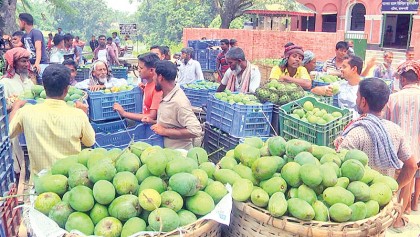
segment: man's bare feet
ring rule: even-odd
[[[418,211],[418,199],[416,200],[417,199],[412,199],[411,208],[411,210],[416,211]]]
[[[402,217],[397,217],[397,218],[393,224],[393,228],[401,228],[407,225],[408,223],[408,218],[405,216],[400,216]]]

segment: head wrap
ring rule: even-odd
[[[397,72],[400,75],[405,72],[410,71],[408,70],[413,70],[415,74],[419,77],[420,77],[420,61],[416,60],[410,60],[403,63],[398,67]]]
[[[99,79],[94,76],[93,73],[96,67],[96,64],[100,63],[100,62],[105,64],[107,71],[107,81],[109,81],[110,80],[112,76],[109,69],[108,65],[105,61],[99,60],[97,60],[93,62],[89,72],[89,78],[90,80],[89,85],[91,86],[95,85],[99,85],[100,84]]]
[[[13,48],[5,52],[4,57],[7,63],[7,67],[6,69],[8,76],[13,77],[15,73],[15,61],[19,60],[21,58],[29,58],[31,54],[30,53],[29,51],[23,48],[19,47],[15,48]]]
[[[304,57],[304,53],[303,48],[297,45],[292,45],[290,46],[285,48],[284,55],[283,59],[280,62],[280,67],[285,67],[287,63],[288,59],[292,54],[296,53]]]
[[[287,58],[291,55],[295,53],[299,54],[303,57],[304,56],[304,52],[302,47],[296,45],[292,45],[290,46],[285,48],[284,55],[285,58]]]
[[[308,50],[304,52],[304,58],[302,62],[304,66],[305,65],[312,61],[315,57],[315,54],[311,51]]]

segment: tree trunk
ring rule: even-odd
[[[10,35],[14,33],[18,28],[18,27],[16,23],[16,6],[17,0],[3,0],[1,5],[0,8],[0,30],[2,30],[4,34],[8,34]]]
[[[222,12],[221,15],[221,27],[219,28],[224,29],[229,29],[230,25],[230,23],[231,23],[233,19],[230,15],[225,13],[226,12]]]

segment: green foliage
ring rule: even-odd
[[[140,31],[143,35],[144,40],[149,44],[163,44],[168,41],[173,42],[180,42],[181,38],[182,38],[183,28],[194,27],[207,27],[211,22],[215,15],[211,5],[207,3],[203,5],[202,1],[188,1],[166,0],[161,0],[159,1],[143,1],[140,5],[137,15]]]

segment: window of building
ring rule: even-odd
[[[351,21],[350,30],[353,31],[364,31],[365,27],[365,21],[366,9],[364,5],[360,3],[356,3],[351,9]]]
[[[315,31],[315,21],[316,17],[314,16],[312,16],[308,17],[304,16],[302,17],[301,18],[301,27],[302,31],[307,31],[305,30],[311,31]]]
[[[323,19],[322,26],[322,32],[336,32],[337,26],[337,14],[326,14],[322,16],[322,21]]]

